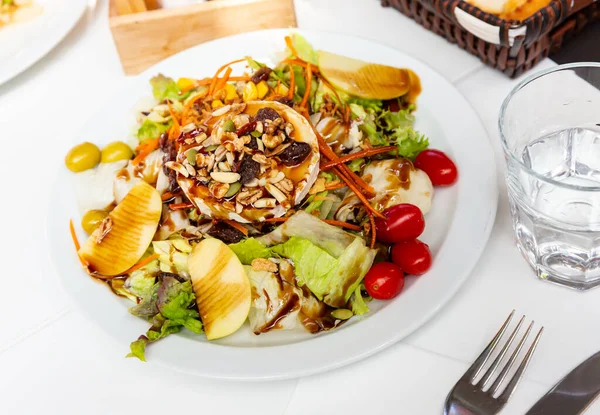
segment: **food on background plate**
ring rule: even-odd
[[[448,158],[419,158],[429,147],[429,139],[414,129],[416,99],[421,89],[418,76],[410,70],[369,63],[316,50],[300,35],[286,36],[286,58],[272,67],[248,57],[223,65],[212,77],[172,79],[160,74],[150,80],[154,99],[139,112],[135,136],[100,147],[86,142],[71,149],[64,162],[73,173],[82,227],[90,236],[80,248],[72,221],[71,232],[83,267],[91,276],[106,282],[113,292],[134,302],[129,312],[150,322],[150,329],[131,344],[131,355],[144,360],[146,346],[184,328],[213,340],[232,334],[247,322],[257,336],[276,330],[304,330],[313,333],[334,329],[352,317],[367,314],[369,300],[395,298],[403,289],[405,274],[423,274],[432,263],[428,247],[417,239],[425,227],[424,215],[431,209],[435,182],[446,185],[457,178],[447,174]]]
[[[497,15],[501,18],[507,20],[523,21],[551,2],[551,0],[464,0],[486,12]]]
[[[43,10],[41,6],[33,2],[33,0],[0,0],[0,29],[8,25],[27,21],[41,14]]]

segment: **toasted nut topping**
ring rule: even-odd
[[[263,152],[265,151],[265,147],[263,142],[262,139],[257,139],[257,146],[259,151]]]
[[[242,213],[243,209],[243,205],[241,203],[237,202],[236,202],[235,206],[235,210],[238,214]]]
[[[224,106],[219,108],[214,111],[213,110],[212,116],[220,116],[225,114],[231,110],[231,105],[226,105]]]
[[[253,178],[244,185],[247,187],[255,187],[259,186],[259,180],[257,178]]]
[[[309,191],[310,196],[320,192],[325,191],[326,179],[322,177],[319,177],[315,182]]]
[[[272,198],[262,198],[258,200],[253,204],[255,208],[273,208],[275,207],[277,203],[276,199]]]
[[[215,182],[211,182],[209,185],[209,190],[214,197],[218,199],[220,199],[224,197],[228,191],[229,189],[229,184],[225,183]]]
[[[96,234],[95,243],[100,244],[109,232],[112,230],[113,224],[112,217],[108,216],[100,223],[99,227],[99,231],[97,235]]]
[[[282,191],[286,193],[290,193],[292,192],[294,188],[294,184],[293,183],[290,179],[286,178],[274,183],[275,186]]]
[[[181,164],[176,162],[170,161],[165,163],[165,166],[170,169],[175,171],[187,178],[188,176],[189,178],[189,174],[186,168]]]
[[[200,144],[201,143],[205,141],[208,137],[205,132],[198,134],[195,138],[196,143]]]
[[[190,176],[194,176],[196,175],[196,171],[192,165],[188,164],[186,164],[185,167]]]
[[[181,128],[181,132],[186,133],[190,132],[196,129],[196,125],[192,122],[187,124]]]
[[[263,189],[243,189],[236,197],[236,201],[243,205],[249,205],[253,203],[262,197],[263,193]]]
[[[261,121],[258,121],[256,126],[255,129],[257,132],[262,133],[263,133],[264,129],[263,124]]]
[[[211,177],[217,182],[230,184],[239,181],[240,177],[241,177],[240,174],[231,172],[211,172]]]
[[[275,156],[281,153],[288,147],[293,143],[290,142],[285,143],[281,144],[274,149],[273,150],[272,152],[266,154],[269,156]]]
[[[252,264],[252,269],[256,271],[265,271],[274,273],[278,271],[278,265],[264,258],[257,258],[252,261],[251,266]]]
[[[273,185],[268,183],[265,186],[266,190],[277,199],[277,201],[281,203],[287,199],[286,195],[279,189]]]
[[[220,171],[225,172],[229,172],[232,170],[227,162],[219,162],[218,165]]]
[[[291,135],[294,130],[294,128],[292,124],[288,122],[285,125],[285,133],[289,136]]]
[[[264,134],[262,138],[263,143],[265,147],[269,149],[273,149],[283,143],[285,139],[285,135],[283,133],[275,135],[265,134]]]
[[[270,164],[268,159],[267,158],[264,154],[254,154],[252,157],[253,160],[261,164],[266,164],[264,165]]]
[[[267,182],[272,183],[277,183],[285,178],[285,174],[283,172],[279,171],[272,170],[272,172],[276,172],[277,173],[273,176],[268,178],[267,181]]]
[[[235,158],[233,154],[234,153],[229,152],[227,153],[226,154],[226,159],[230,166],[233,166],[235,162]]]

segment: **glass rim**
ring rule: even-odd
[[[542,77],[552,73],[570,69],[583,68],[595,68],[600,70],[600,63],[596,62],[577,62],[573,63],[564,64],[545,69],[530,75],[516,85],[504,100],[501,106],[498,119],[498,126],[503,149],[505,156],[518,165],[529,174],[542,181],[556,186],[579,191],[597,192],[600,191],[600,185],[596,186],[583,186],[561,182],[547,177],[539,173],[527,166],[509,149],[506,137],[504,133],[503,126],[506,110],[512,99],[520,90],[530,83]]]

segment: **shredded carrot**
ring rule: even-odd
[[[347,184],[346,184],[342,182],[337,182],[339,183],[331,183],[325,186],[325,190],[331,191],[329,190],[335,190],[343,188],[348,187]]]
[[[166,192],[161,196],[161,200],[164,201],[166,201],[174,198],[178,196],[181,193],[176,193]]]
[[[356,195],[359,199],[365,206],[366,210],[372,212],[376,216],[385,219],[385,216],[371,206],[369,202],[364,195],[357,186],[358,185],[351,180],[341,168],[341,165],[334,168],[339,177],[346,182],[350,188]]]
[[[333,161],[326,162],[326,163],[320,166],[322,170],[326,170],[333,167],[359,158],[368,157],[375,155],[392,151],[397,150],[397,147],[393,146],[384,146],[361,151],[353,153],[343,157],[341,157]]]
[[[79,255],[80,245],[74,227],[72,219],[70,219],[69,222],[69,227],[72,240],[75,247],[77,256],[83,268],[87,271],[89,266],[85,260]]]
[[[196,102],[203,98],[205,98],[207,94],[207,91],[204,91],[200,93],[191,98],[185,105],[182,112],[182,122],[186,123],[188,113]]]
[[[155,252],[155,254],[149,256],[141,260],[133,266],[123,273],[124,274],[128,274],[134,271],[142,268],[154,260],[158,258],[159,258],[159,254]]]
[[[368,214],[370,224],[371,232],[371,241],[370,248],[373,249],[375,245],[376,237],[376,227],[374,218],[373,214],[369,211],[367,211],[367,216]]]
[[[290,69],[290,85],[288,93],[288,97],[289,99],[293,99],[295,92],[295,76],[294,71],[292,65],[289,65]]]
[[[158,148],[159,140],[158,138],[151,140],[144,144],[137,156],[132,160],[132,165],[136,166],[140,164],[151,152]]]
[[[286,36],[284,39],[287,46],[290,50],[292,54],[294,57],[299,58],[299,55],[294,45],[290,36]]]
[[[361,227],[359,226],[340,221],[334,220],[322,220],[325,222],[331,225],[338,226],[344,228],[345,228],[356,231],[360,231]]]
[[[180,126],[180,122],[175,113],[173,110],[173,109],[169,100],[167,100],[167,105],[169,109],[169,112],[174,123],[174,125]]]
[[[277,217],[275,218],[269,218],[264,220],[263,222],[270,223],[279,223],[284,222],[288,220],[288,217]]]
[[[306,69],[306,82],[305,93],[303,98],[300,104],[301,107],[305,107],[308,101],[309,96],[311,91],[312,77],[312,72],[310,63],[308,63]]]
[[[218,92],[220,90],[224,87],[228,80],[230,75],[231,75],[232,70],[229,66],[226,70],[226,71],[223,78],[220,78],[215,87],[215,90],[212,92],[214,93]]]
[[[246,236],[248,236],[248,229],[239,223],[235,221],[231,220],[224,220],[224,222],[228,224],[230,226],[238,230],[244,234]]]
[[[220,73],[231,65],[235,64],[236,63],[242,62],[246,60],[246,58],[242,58],[242,59],[235,60],[228,63],[227,63],[219,68],[213,77],[209,89],[209,95],[214,95],[212,94],[216,91],[215,90],[216,83]]]
[[[188,202],[185,203],[180,203],[170,204],[168,205],[171,210],[181,210],[191,208],[195,206],[192,203]]]

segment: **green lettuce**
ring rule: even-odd
[[[158,138],[163,133],[169,129],[172,123],[171,121],[164,123],[160,123],[145,119],[139,128],[136,134],[137,138],[143,143],[148,140]]]
[[[368,313],[369,309],[366,303],[365,298],[363,298],[361,290],[361,285],[357,286],[350,300],[352,311],[355,315],[360,315]]]
[[[304,210],[308,213],[311,213],[316,210],[320,208],[324,201],[322,198],[326,197],[328,193],[328,191],[322,191],[313,196],[312,194],[307,200],[309,204],[308,205]],[[320,200],[314,200],[316,195],[319,199]]]
[[[153,241],[152,244],[155,253],[159,254],[159,265],[161,271],[177,274],[186,279],[189,279],[189,272],[187,263],[188,255],[192,251],[192,247],[186,239],[181,238],[180,238],[161,241]]]
[[[179,332],[183,327],[197,334],[202,333],[202,324],[200,320],[198,311],[194,308],[190,309],[196,300],[192,289],[191,282],[187,281],[182,283],[172,276],[167,276],[163,278],[161,283],[154,284],[153,289],[153,297],[157,312],[151,319],[152,325],[149,330],[130,345],[131,353],[126,357],[136,357],[145,362],[145,349],[148,344],[166,337],[170,334]]]
[[[347,164],[348,168],[355,173],[357,173],[361,171],[365,164],[365,160],[364,158],[360,158],[358,159],[352,160],[351,162]]]
[[[402,156],[412,159],[416,157],[420,152],[429,146],[429,141],[427,137],[417,132],[411,127],[401,127],[394,131],[390,138],[390,142],[394,144],[398,147],[398,153]]]
[[[292,33],[290,37],[291,37],[292,43],[298,54],[299,58],[316,66],[318,65],[318,57],[316,52],[312,46],[304,37],[297,33]]]
[[[296,279],[299,286],[307,285],[307,286],[315,296],[321,300],[328,291],[330,280],[329,272],[337,265],[337,260],[325,251],[306,239],[292,237],[285,243],[272,247],[273,252],[287,258],[291,259],[294,263]]]
[[[229,246],[240,260],[242,264],[246,265],[250,265],[254,259],[259,258],[268,258],[272,256],[271,249],[266,247],[260,242],[253,238],[248,238],[242,241],[229,245]]]
[[[175,81],[171,78],[166,77],[160,74],[150,79],[150,83],[152,87],[153,93],[155,99],[160,102],[166,99],[173,101],[177,101],[186,99],[190,95],[191,91],[182,94],[180,89]]]

